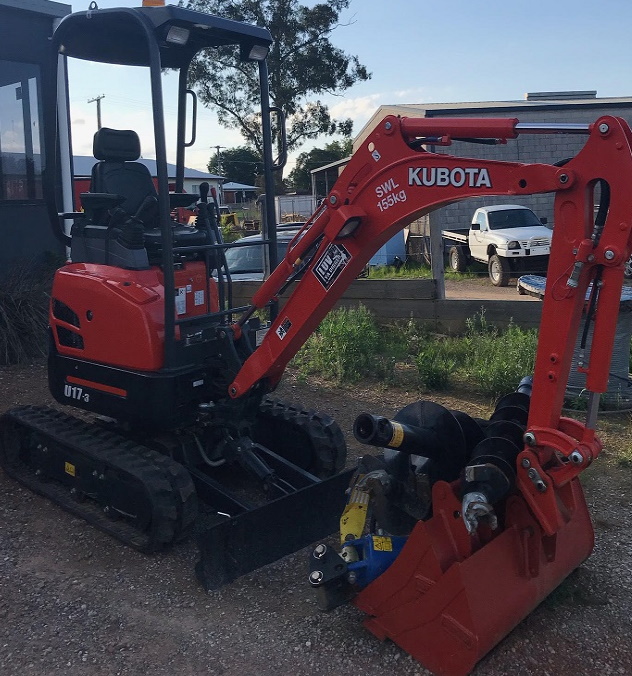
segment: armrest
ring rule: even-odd
[[[121,205],[125,201],[126,197],[117,194],[101,193],[88,193],[80,193],[82,205],[86,211],[102,210],[104,209],[109,210]]]
[[[199,199],[199,195],[195,194],[183,193],[169,193],[170,208],[187,207],[194,204]]]

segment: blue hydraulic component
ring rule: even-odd
[[[361,538],[347,542],[342,546],[342,554],[347,563],[348,576],[346,580],[362,589],[382,574],[393,562],[397,558],[408,538],[404,536],[393,536],[367,535]]]

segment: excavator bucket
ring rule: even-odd
[[[418,522],[400,554],[389,568],[355,597],[353,603],[370,616],[364,625],[381,640],[389,638],[434,673],[443,676],[463,676],[575,569],[590,555],[593,545],[594,535],[587,507],[579,481],[575,479],[564,487],[566,504],[571,506],[566,523],[556,535],[547,538],[520,495],[508,497],[504,514],[504,528],[485,543],[468,535],[461,516],[461,504],[450,484],[439,482],[433,486],[433,517],[427,521]]]

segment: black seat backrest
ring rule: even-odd
[[[94,134],[93,149],[93,156],[100,161],[93,166],[90,192],[117,194],[125,197],[125,201],[121,204],[121,208],[130,215],[135,215],[147,196],[157,196],[154,183],[148,168],[143,164],[135,161],[140,157],[140,141],[138,135],[132,130],[116,130],[108,128],[102,128]]]

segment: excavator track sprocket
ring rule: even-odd
[[[144,554],[159,551],[186,535],[194,523],[197,513],[197,497],[190,475],[182,465],[123,436],[48,407],[23,406],[9,410],[0,419],[0,464],[9,475],[30,489],[46,497],[61,507]]]
[[[310,410],[272,398],[267,397],[261,402],[253,432],[253,440],[265,446],[300,467],[321,478],[327,478],[342,471],[345,467],[347,451],[344,436],[339,426],[334,419],[325,414]]]

